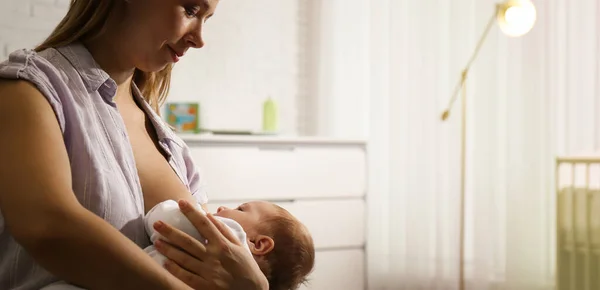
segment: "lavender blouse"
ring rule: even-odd
[[[119,230],[142,248],[149,246],[150,242],[145,232],[143,223],[144,209],[143,196],[131,146],[128,140],[125,124],[113,100],[117,87],[115,82],[97,64],[87,49],[80,42],[56,49],[51,48],[38,53],[31,50],[19,50],[10,54],[9,59],[0,64],[0,78],[21,79],[33,83],[42,93],[53,109],[60,126],[70,161],[72,177],[72,188],[79,202],[86,208],[99,216]],[[0,289],[39,289],[58,280],[34,261],[4,227],[4,219],[0,211]],[[167,153],[169,163],[181,180],[200,203],[207,203],[207,198],[204,187],[187,146],[162,120],[141,97],[139,90],[134,86],[134,95],[140,102],[156,129],[160,145]]]

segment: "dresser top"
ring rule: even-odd
[[[345,139],[339,138],[292,136],[280,136],[258,135],[224,135],[202,134],[177,134],[180,138],[189,145],[205,144],[208,145],[233,145],[237,144],[244,145],[258,144],[269,145],[326,145],[349,146],[358,146],[362,147],[366,146],[366,141],[361,139]]]

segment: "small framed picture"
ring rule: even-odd
[[[174,127],[177,132],[182,133],[198,133],[200,128],[199,115],[199,103],[167,103],[165,107],[166,115],[165,113],[166,122],[173,127]]]

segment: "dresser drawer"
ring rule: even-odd
[[[366,160],[364,150],[360,147],[318,147],[287,145],[244,146],[239,145],[235,146],[212,147],[194,146],[190,148],[193,158],[200,168],[207,183],[209,199],[221,201],[234,201],[251,199],[286,200],[331,197],[359,197],[364,195],[366,188]]]
[[[314,271],[308,276],[308,284],[299,288],[303,290],[331,290],[335,289],[352,290],[365,290],[364,254],[362,250],[345,250],[343,251],[321,251],[316,253]]]
[[[363,199],[355,199],[351,200],[304,201],[290,202],[277,202],[277,204],[288,210],[292,214],[305,224],[312,236],[317,250],[322,249],[361,247],[364,245],[365,227],[365,207]],[[210,212],[215,212],[218,207],[222,205],[232,208],[240,205],[236,203],[232,204],[212,204],[209,200],[209,208]]]

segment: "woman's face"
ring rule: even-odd
[[[160,71],[170,63],[176,63],[186,52],[190,48],[200,48],[204,46],[202,31],[205,23],[213,14],[220,0],[128,0],[126,6],[124,21],[118,25],[125,31],[129,42],[128,44],[131,52],[129,56],[136,68],[146,72]]]

